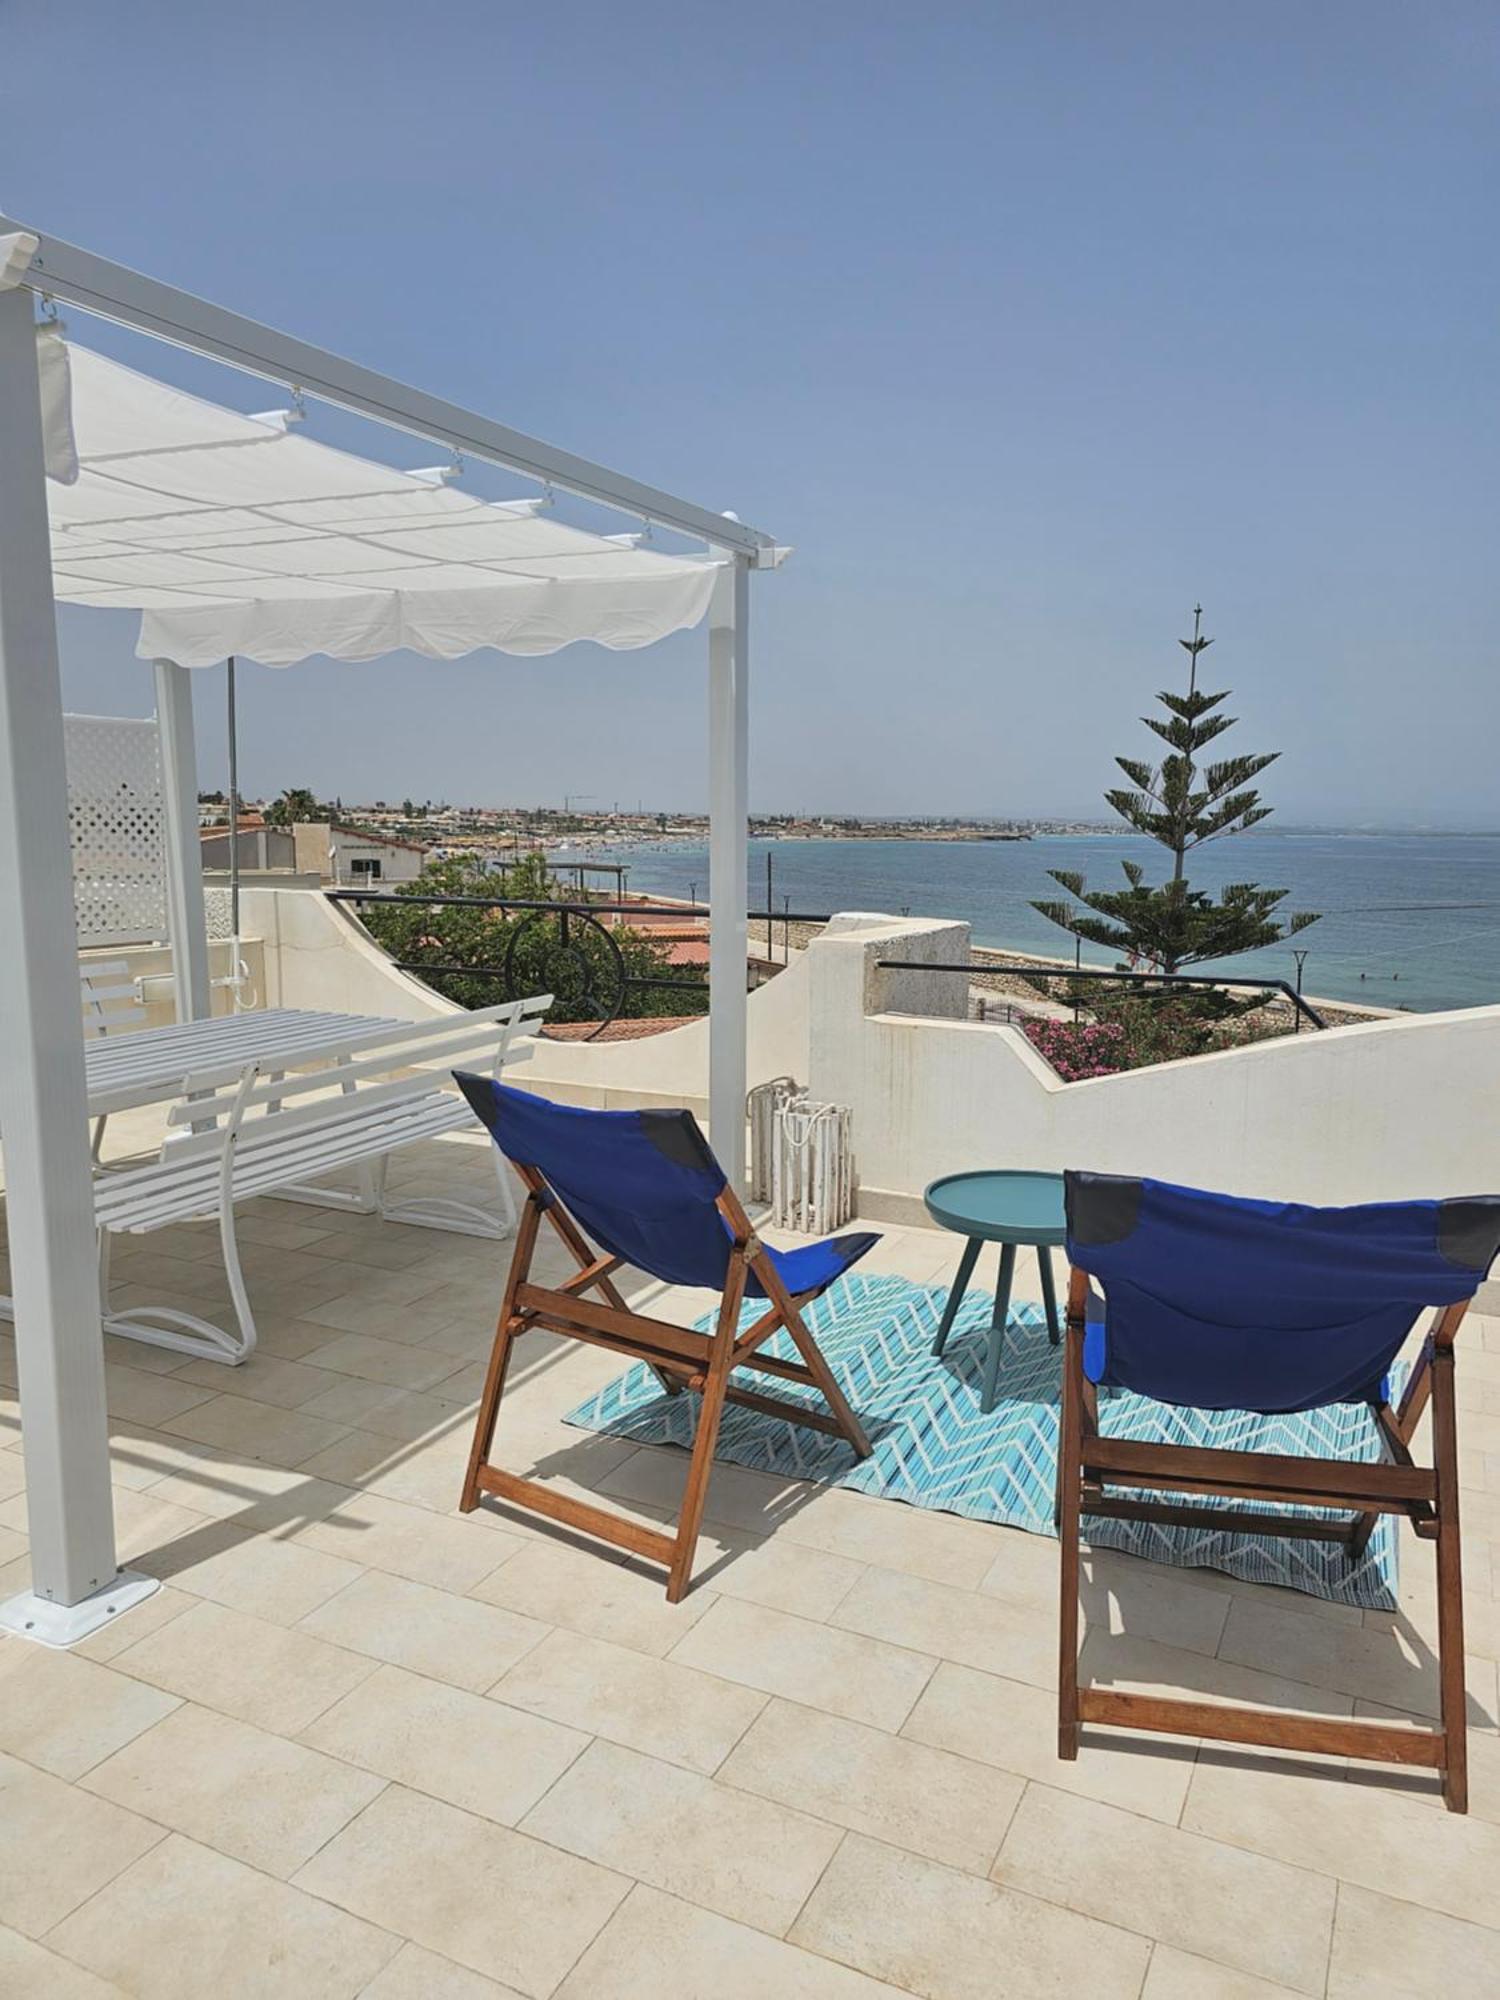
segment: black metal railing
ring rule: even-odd
[[[884,970],[973,975],[996,974],[1024,978],[1034,984],[1055,978],[1064,982],[1094,980],[1135,985],[1146,998],[1163,997],[1174,987],[1239,990],[1279,994],[1290,1003],[1299,1022],[1305,1018],[1318,1031],[1329,1025],[1320,1013],[1285,979],[1243,979],[1211,974],[1170,974],[1077,967],[1052,968],[1035,964],[988,961],[957,964],[935,964],[923,961],[881,960],[878,965]]]
[[[636,901],[572,901],[410,891],[406,893],[338,888],[325,891],[330,900],[413,912],[451,907],[495,911],[510,919],[499,961],[473,963],[434,958],[392,958],[396,968],[419,977],[473,978],[492,982],[502,999],[523,999],[545,991],[556,992],[571,1012],[596,1024],[586,1039],[593,1040],[621,1015],[632,995],[651,991],[708,994],[707,969],[696,978],[676,978],[633,971],[621,949],[618,930],[631,928],[629,919],[706,919],[710,911],[696,903],[653,904]],[[749,912],[750,924],[781,924],[787,956],[791,923],[827,923],[827,914]],[[636,935],[649,943],[653,933],[648,923]],[[627,920],[616,927],[602,920],[610,917]],[[550,940],[545,935],[548,925],[556,927]],[[377,930],[370,932],[386,948]]]

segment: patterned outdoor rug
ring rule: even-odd
[[[999,1403],[988,1417],[979,1412],[980,1376],[993,1300],[977,1290],[964,1299],[943,1357],[930,1352],[947,1293],[894,1276],[843,1276],[806,1314],[824,1354],[872,1440],[873,1455],[861,1463],[842,1441],[730,1404],[722,1421],[717,1457],[771,1474],[839,1485],[911,1504],[1053,1535],[1061,1353],[1048,1342],[1041,1305],[1013,1303],[1001,1366]],[[1210,1567],[1249,1581],[1277,1584],[1352,1606],[1390,1610],[1397,1604],[1395,1518],[1383,1515],[1362,1559],[1352,1567],[1336,1545],[1099,1519],[1086,1521],[1088,1540],[1182,1567]],[[1377,1456],[1373,1422],[1363,1408],[1344,1407],[1285,1417],[1179,1410],[1118,1390],[1101,1398],[1101,1425],[1108,1434],[1184,1444],[1360,1460]],[[652,1371],[639,1364],[567,1415],[571,1424],[652,1444],[692,1445],[698,1397],[665,1397]],[[754,1376],[762,1394],[811,1398],[800,1386]],[[791,1345],[779,1334],[764,1351],[793,1357]],[[765,1308],[751,1301],[741,1322],[748,1325]]]

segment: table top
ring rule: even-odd
[[[251,1061],[285,1059],[288,1067],[321,1056],[378,1044],[383,1036],[412,1024],[392,1018],[296,1009],[253,1009],[234,1015],[191,1020],[155,1028],[88,1037],[85,1046],[88,1103],[91,1116],[119,1111],[181,1094],[189,1078],[221,1070],[230,1075]]]
[[[1065,1240],[1064,1189],[1061,1175],[1017,1170],[980,1170],[944,1176],[928,1186],[923,1197],[930,1215],[941,1225],[966,1236],[997,1242],[1057,1247]]]

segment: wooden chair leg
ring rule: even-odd
[[[1444,1744],[1443,1793],[1448,1810],[1462,1814],[1468,1809],[1466,1701],[1456,1417],[1453,1348],[1439,1345],[1433,1356],[1431,1370],[1434,1461],[1438,1492],[1437,1577],[1440,1710]]]
[[[1060,1545],[1060,1577],[1058,1758],[1067,1761],[1077,1760],[1080,1743],[1078,1676],[1082,1434],[1084,1381],[1082,1360],[1083,1330],[1081,1311],[1075,1314],[1075,1299],[1070,1297],[1065,1343],[1059,1434],[1057,1519]]]
[[[533,1188],[524,1204],[511,1265],[497,1321],[496,1333],[476,1420],[468,1465],[459,1503],[460,1511],[469,1512],[476,1508],[480,1499],[479,1471],[489,1460],[510,1354],[520,1323],[514,1311],[517,1291],[529,1274],[542,1214],[542,1196]]]
[[[826,1360],[769,1258],[761,1255],[753,1259],[751,1266],[771,1303],[781,1315],[782,1324],[844,1436],[859,1458],[869,1458],[873,1448],[857,1416],[840,1389]]]
[[[678,1522],[676,1546],[669,1572],[666,1595],[668,1602],[678,1603],[688,1588],[712,1470],[713,1459],[733,1361],[733,1350],[745,1282],[745,1261],[738,1253],[732,1261],[721,1304],[712,1352],[703,1387],[696,1436]]]

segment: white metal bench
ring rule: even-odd
[[[145,1025],[145,1009],[139,987],[126,961],[80,959],[79,966],[85,1035],[96,1037],[138,1030]],[[95,1121],[91,1150],[93,1159],[98,1163],[108,1116],[103,1113]]]
[[[262,1063],[193,1075],[169,1115],[169,1133],[156,1160],[99,1172],[94,1180],[104,1326],[109,1332],[232,1364],[244,1360],[255,1347],[256,1329],[239,1259],[234,1217],[235,1205],[260,1195],[279,1195],[365,1209],[386,1220],[497,1237],[514,1227],[515,1210],[504,1165],[492,1148],[501,1200],[501,1215],[443,1195],[388,1200],[384,1178],[390,1155],[403,1147],[473,1125],[472,1111],[451,1084],[453,1066],[500,1071],[510,1057],[513,1037],[539,1024],[550,995],[392,1031],[378,1049],[302,1051],[296,1074],[268,1073]],[[143,1305],[113,1311],[109,1304],[109,1247],[114,1234],[146,1234],[171,1224],[215,1216],[238,1330],[233,1333],[175,1307]],[[351,1168],[363,1176],[358,1194],[319,1184],[321,1177]]]

